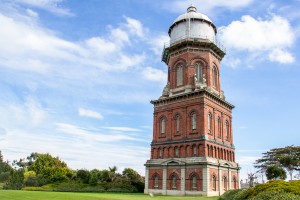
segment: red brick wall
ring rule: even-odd
[[[192,190],[202,191],[203,189],[203,185],[202,172],[202,168],[188,168],[187,167],[185,176],[186,178],[186,187],[185,185],[186,190],[189,190],[194,191]],[[193,188],[192,179],[195,176],[197,180],[196,188]]]
[[[150,169],[149,172],[149,189],[162,189],[162,177],[163,179],[162,173],[163,175],[162,169]],[[155,176],[158,176],[159,177],[158,182],[158,188],[155,188],[154,185],[154,180]]]

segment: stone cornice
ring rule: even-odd
[[[226,101],[222,99],[218,96],[204,89],[201,89],[201,90],[184,93],[183,93],[169,97],[162,98],[157,100],[151,100],[150,102],[156,107],[162,106],[167,104],[175,102],[177,100],[181,100],[187,98],[187,99],[197,95],[202,94],[206,95],[206,97],[217,102],[221,105],[231,110],[234,108],[234,105],[233,105]]]

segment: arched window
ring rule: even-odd
[[[208,113],[208,132],[211,133],[212,133],[212,117],[211,113]]]
[[[237,189],[237,184],[236,177],[233,177],[233,189]]]
[[[164,134],[165,132],[165,125],[166,121],[165,118],[162,118],[161,121],[160,125],[161,123],[161,134]]]
[[[158,188],[158,182],[159,178],[157,174],[154,179],[154,188]]]
[[[179,155],[179,151],[178,147],[175,147],[175,157],[178,157]]]
[[[177,86],[179,86],[183,84],[183,69],[182,65],[178,65],[177,68]]]
[[[197,189],[197,178],[198,177],[194,176],[192,178],[192,189]]]
[[[191,118],[192,124],[192,128],[193,130],[196,129],[196,114],[194,111],[191,116],[192,120]]]
[[[226,131],[225,129],[226,136],[226,140],[229,140],[229,123],[227,120],[225,123],[225,127]]]
[[[179,132],[180,130],[180,117],[178,114],[176,117],[176,132]]]
[[[177,185],[177,177],[174,175],[173,174],[172,181],[172,188],[175,189],[176,189]]]
[[[203,74],[202,67],[201,63],[197,62],[195,65],[195,74],[198,81],[199,82],[203,82]]]
[[[162,156],[162,150],[163,149],[159,148],[159,158],[163,157]]]
[[[223,182],[224,190],[227,191],[227,177],[225,175],[223,178]]]
[[[217,71],[215,67],[213,67],[212,72],[212,83],[214,87],[217,87]]]
[[[221,138],[222,128],[222,126],[220,117],[218,117],[218,137]]]
[[[215,186],[217,186],[217,182],[216,177],[214,174],[212,177],[212,190],[215,191],[216,191],[217,187]]]
[[[197,154],[197,146],[195,144],[193,147],[193,155],[196,156]]]

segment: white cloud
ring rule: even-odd
[[[175,0],[171,3],[168,1],[164,6],[168,11],[174,12],[181,13],[186,9],[192,4],[196,6],[200,12],[204,10],[208,13],[214,13],[217,8],[236,9],[242,8],[247,6],[251,4],[254,0],[243,0],[235,1],[231,0],[227,1],[219,0],[208,1],[202,0]]]
[[[129,127],[101,127],[103,128],[116,131],[122,131],[129,132],[127,131],[132,132],[139,132],[142,130],[138,129]]]
[[[85,109],[81,108],[79,108],[78,111],[80,116],[88,117],[91,118],[100,119],[102,120],[104,118],[103,115],[95,111]]]
[[[225,45],[226,47],[233,48],[240,50],[247,50],[251,51],[260,50],[269,50],[273,48],[282,47],[288,47],[292,45],[295,37],[292,29],[288,21],[282,17],[274,15],[270,20],[255,19],[250,16],[243,16],[240,21],[234,21],[226,27],[221,27],[219,34],[221,40]]]
[[[153,38],[154,39],[150,39],[149,43],[151,46],[151,50],[153,50],[153,51],[157,56],[161,56],[162,54],[163,49],[165,44],[169,43],[170,41],[170,39],[168,35],[166,34],[162,34],[158,36]]]
[[[34,10],[28,9],[26,10],[27,14],[31,17],[33,17],[37,18],[39,16],[38,13],[33,11]]]
[[[74,15],[70,10],[66,8],[62,8],[60,4],[63,0],[17,0],[17,2],[18,2],[35,7],[39,8],[60,16],[72,16]]]
[[[133,35],[137,35],[137,36],[142,38],[144,35],[144,29],[142,23],[138,20],[128,17],[125,17],[125,18],[127,22],[126,26],[129,30],[129,32]]]
[[[146,67],[143,71],[142,73],[143,77],[147,80],[159,82],[164,83],[168,82],[167,81],[167,74],[161,70],[154,68],[150,67]]]
[[[286,63],[293,63],[295,59],[294,59],[293,55],[292,55],[288,52],[284,50],[277,48],[275,49],[273,49],[269,54],[269,60],[272,61],[281,63],[285,64]]]
[[[227,26],[221,27],[219,33],[220,39],[229,50],[236,51],[245,51],[251,54],[246,60],[252,57],[253,59],[262,58],[267,58],[261,54],[269,54],[268,60],[283,63],[290,63],[294,61],[293,56],[286,50],[294,44],[295,36],[294,32],[288,20],[285,19],[279,16],[273,15],[270,19],[264,20],[260,19],[256,19],[250,16],[243,16],[240,21],[234,21]],[[231,58],[227,60],[229,62],[226,64],[233,67],[238,65],[239,61],[234,58]]]
[[[71,124],[61,123],[56,123],[57,130],[68,134],[71,136],[75,136],[79,139],[89,140],[93,140],[101,142],[109,142],[125,140],[130,141],[145,141],[144,139],[138,138],[135,136],[133,137],[123,132],[126,131],[136,131],[139,129],[134,129],[130,130],[130,128],[124,127],[105,127],[108,129],[122,131],[119,133],[112,133],[108,132],[104,133],[100,133],[99,131],[93,132],[95,131],[89,131],[87,130]]]
[[[16,126],[29,127],[36,127],[42,124],[47,118],[47,111],[41,106],[39,102],[29,97],[28,96],[23,104],[11,103],[8,104],[4,106],[0,107],[0,111],[4,116],[5,114],[5,118],[0,118],[3,124],[11,124]]]

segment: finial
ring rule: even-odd
[[[196,12],[197,10],[197,9],[192,3],[187,9],[188,14],[190,12]]]

